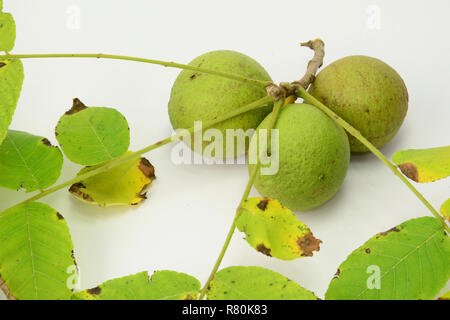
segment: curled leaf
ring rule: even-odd
[[[63,151],[67,158],[76,163],[89,166],[95,165],[121,157],[128,149],[130,139],[128,123],[122,114],[115,109],[102,107],[87,107],[78,99],[74,99],[72,108],[61,117],[57,125],[55,132],[58,141]]]
[[[17,59],[8,59],[4,60],[0,60],[0,145],[6,136],[8,128],[11,122],[20,94],[22,87],[24,77],[23,66],[21,61]]]
[[[189,275],[166,270],[164,271],[156,271],[150,279],[147,272],[141,272],[137,274],[111,280],[107,281],[99,286],[80,292],[74,293],[73,300],[193,300],[197,298],[200,288],[200,282],[195,278]]]
[[[6,210],[0,214],[0,287],[10,299],[31,300],[62,299],[69,299],[72,294],[69,283],[70,277],[67,270],[76,270],[76,265],[73,255],[73,246],[68,227],[62,215],[48,205],[36,201]]]
[[[419,183],[430,182],[445,178],[450,175],[450,146],[442,147],[426,149],[413,149],[396,152],[393,157],[393,162],[399,167],[403,174],[412,180]]]
[[[85,202],[102,206],[119,205],[136,205],[146,198],[146,192],[155,178],[155,173],[154,168],[150,162],[145,158],[136,158],[128,161],[114,168],[86,179],[72,185],[69,190],[77,198]],[[81,175],[99,167],[100,165],[83,168],[77,175]],[[127,154],[133,153],[130,150]]]
[[[246,234],[246,241],[254,248],[265,255],[284,260],[291,260],[302,257],[308,257],[313,255],[313,251],[319,251],[321,240],[315,238],[309,228],[304,224],[287,208],[281,205],[280,201],[266,198],[248,198],[239,209],[236,221],[236,225],[238,230]]]
[[[42,190],[54,184],[60,175],[63,162],[63,157],[61,152],[58,147],[54,147],[46,138],[29,134],[25,132],[9,130],[4,141],[0,146],[0,186],[16,190],[24,188],[29,192],[37,190]]]
[[[446,235],[442,224],[438,219],[430,217],[423,217],[409,220],[387,231],[377,234],[356,250],[341,264],[326,293],[326,299],[347,300],[351,299],[372,300],[423,300],[434,299],[447,282],[450,276],[450,238]]]
[[[223,269],[216,273],[208,288],[207,295],[208,300],[317,300],[318,298],[311,292],[301,287],[301,286],[278,273],[261,267],[248,267],[236,266]]]

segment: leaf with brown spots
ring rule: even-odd
[[[387,231],[377,234],[356,250],[339,266],[338,275],[332,279],[326,294],[326,300],[425,300],[434,299],[446,284],[450,276],[450,238],[446,235],[442,224],[438,219],[430,217],[423,217],[409,220]]]
[[[69,160],[82,165],[90,166],[100,164],[121,157],[128,149],[130,141],[130,136],[128,123],[124,116],[117,109],[102,107],[87,107],[78,99],[74,99],[72,108],[65,113],[60,119],[55,130],[56,137],[64,153]]]
[[[236,266],[223,269],[219,271],[211,282],[207,292],[207,299],[210,300],[317,300],[318,298],[311,292],[305,289],[293,281],[276,272],[260,267],[249,267]]]
[[[68,281],[70,277],[67,270],[76,270],[76,264],[73,255],[73,246],[68,227],[61,214],[46,204],[37,202],[32,202],[11,208],[0,213],[0,289],[11,299],[27,300],[70,299],[72,292],[69,288]]]
[[[304,224],[287,208],[283,206],[276,200],[265,198],[248,198],[239,209],[236,221],[237,230],[246,233],[246,241],[255,249],[265,255],[284,260],[291,260],[302,257],[308,257],[313,256],[313,251],[319,251],[321,240],[315,238],[309,228]]]
[[[19,131],[9,130],[4,141],[0,146],[0,186],[18,191],[21,188],[25,188],[27,192],[42,190],[52,185],[56,182],[60,175],[63,163],[63,157],[61,152],[58,147],[52,146],[48,139],[42,137]]]
[[[97,287],[78,292],[73,295],[72,299],[77,300],[193,300],[197,299],[200,289],[200,282],[195,278],[189,275],[172,271],[156,271],[150,278],[148,272],[141,272],[137,274],[114,279],[105,282]]]
[[[398,166],[402,173],[412,180],[419,183],[430,182],[445,178],[450,176],[450,146],[442,147],[426,149],[413,149],[396,152],[393,157],[393,162]]]
[[[114,168],[74,184],[70,187],[69,191],[77,198],[85,202],[102,206],[121,205],[137,205],[146,198],[147,191],[155,177],[155,172],[154,168],[148,160],[144,158],[136,158],[128,161]],[[86,173],[98,167],[97,166],[83,168],[78,174],[79,175]],[[126,155],[132,153],[128,152]]]

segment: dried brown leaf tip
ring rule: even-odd
[[[410,179],[416,182],[419,182],[418,171],[416,166],[412,163],[402,163],[404,164],[400,164],[399,167],[402,173]]]
[[[87,109],[87,105],[86,107],[78,98],[74,98],[72,108],[65,113],[67,115],[71,115],[81,111]]]
[[[91,202],[95,202],[94,201],[91,196],[90,196],[82,191],[81,189],[85,189],[87,187],[81,183],[75,183],[70,187],[69,192],[73,194],[79,198],[85,201]]]
[[[64,220],[64,217],[58,212],[57,211],[56,215],[59,221],[60,220]]]
[[[334,274],[333,279],[336,279],[340,277],[340,273],[341,273],[340,269],[337,269],[336,273]]]
[[[6,64],[2,62],[0,62],[0,68],[6,66]]]
[[[44,138],[41,140],[44,145],[48,147],[53,147],[51,143],[48,139]]]
[[[141,158],[138,167],[143,174],[147,177],[152,180],[156,178],[155,174],[155,170],[152,164],[145,158]]]
[[[271,249],[267,248],[263,243],[256,245],[257,252],[258,251],[262,253],[267,256],[272,257],[271,254]]]
[[[91,289],[86,290],[87,293],[93,295],[97,295],[101,294],[102,291],[100,287],[96,287]]]
[[[314,237],[312,233],[310,232],[305,235],[301,237],[297,240],[297,243],[300,248],[302,252],[301,256],[305,256],[309,257],[313,256],[313,251],[320,251],[320,243],[322,243],[322,241]]]

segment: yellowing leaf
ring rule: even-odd
[[[128,204],[135,205],[146,199],[146,191],[155,177],[154,172],[154,168],[146,158],[137,158],[126,162],[112,169],[96,175],[74,184],[70,187],[69,191],[80,200],[93,204],[97,204],[101,206],[120,205],[124,205]],[[87,167],[81,170],[78,175],[83,174],[100,166]],[[125,154],[130,154],[130,151]]]
[[[307,256],[312,256],[314,251],[319,251],[321,240],[315,238],[310,230],[307,226],[297,219],[295,215],[288,209],[281,205],[279,201],[266,198],[249,198],[240,206],[236,222],[237,229],[246,234],[246,241],[254,248],[263,254],[284,260],[290,260]]]
[[[422,149],[399,151],[394,154],[393,158],[393,162],[398,165],[401,171],[409,178],[414,181],[422,183],[426,182],[430,182],[445,178],[450,175],[450,146],[442,147],[426,149]]]
[[[440,209],[441,214],[445,217],[444,218],[450,222],[450,199],[449,199],[445,202],[444,202]]]
[[[147,272],[141,272],[137,274],[111,280],[105,282],[97,287],[80,292],[74,293],[73,300],[193,300],[197,298],[200,288],[200,282],[195,278],[187,274],[164,270],[165,271],[156,271],[150,279]]]
[[[305,289],[293,281],[276,272],[260,267],[249,266],[251,267],[234,266],[223,269],[216,273],[208,288],[207,297],[208,300],[317,300],[318,298],[311,292]]]

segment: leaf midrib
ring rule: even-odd
[[[414,253],[418,250],[429,241],[434,238],[436,234],[443,231],[442,227],[432,234],[421,243],[413,249],[390,268],[384,273],[381,275],[380,280],[395,269],[397,266],[407,259],[410,255]],[[365,289],[352,299],[356,300],[368,290],[367,286]],[[422,281],[422,276],[421,279]],[[395,286],[395,281],[394,284]]]
[[[28,171],[30,175],[33,179],[39,189],[42,190],[42,187],[37,179],[34,174],[34,173],[29,166],[27,162],[20,151],[17,146],[13,140],[8,134],[6,137],[14,148],[21,159],[25,167]]]

